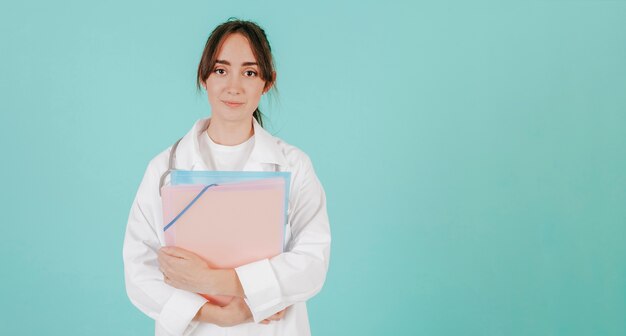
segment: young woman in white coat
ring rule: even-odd
[[[230,20],[216,27],[208,39],[198,69],[197,84],[206,90],[212,117],[198,120],[185,136],[150,161],[131,208],[126,231],[123,253],[127,293],[132,303],[155,321],[155,335],[309,335],[310,331],[305,302],[321,290],[328,269],[331,239],[324,192],[307,154],[264,131],[258,106],[261,96],[274,87],[276,76],[270,46],[264,31],[252,21]],[[197,255],[177,247],[164,247],[163,225],[160,187],[169,182],[168,172],[172,169],[202,170],[291,171],[291,186],[288,205],[288,223],[285,229],[284,252],[274,258],[261,260],[232,269],[212,269]],[[228,306],[220,307],[212,304],[197,293],[236,297]]]

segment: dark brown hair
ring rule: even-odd
[[[205,45],[198,68],[197,75],[197,86],[199,90],[201,86],[211,74],[216,62],[217,54],[218,50],[225,38],[234,33],[239,33],[246,37],[249,43],[260,69],[260,76],[265,82],[265,88],[275,84],[275,68],[270,45],[264,30],[254,22],[230,18],[225,22],[216,27],[210,35]],[[263,125],[261,113],[258,107],[252,114],[261,126]]]

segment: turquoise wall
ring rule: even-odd
[[[262,101],[271,132],[308,152],[326,189],[333,236],[331,264],[324,290],[309,302],[312,332],[318,335],[625,335],[626,325],[626,2],[622,1],[365,1],[323,2],[192,1],[174,2],[134,1],[16,1],[0,4],[0,135],[4,151],[0,171],[3,178],[0,295],[0,335],[148,335],[154,324],[129,303],[125,293],[121,253],[126,221],[133,197],[149,160],[189,130],[195,120],[211,114],[206,98],[194,88],[194,73],[207,36],[216,25],[231,16],[258,21],[268,33],[277,60],[279,93],[274,101]]]

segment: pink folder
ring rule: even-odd
[[[282,253],[285,221],[285,183],[283,178],[272,178],[260,180],[231,183],[211,186],[200,195],[206,185],[165,185],[162,190],[163,214],[166,245],[179,247],[194,252],[203,258],[211,268],[234,268],[255,261],[275,256]],[[223,306],[230,302],[231,297],[203,295],[212,303]],[[172,222],[182,212],[176,221]]]

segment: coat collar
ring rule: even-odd
[[[201,156],[199,146],[199,137],[208,127],[210,118],[203,118],[196,121],[191,130],[181,139],[176,152],[176,169],[203,170],[209,170]],[[276,138],[263,129],[256,119],[252,117],[255,140],[254,146],[247,163],[274,164],[281,166],[286,165],[286,159],[278,143]]]

